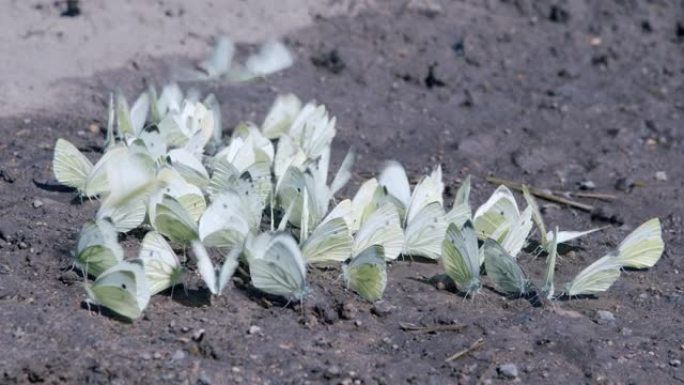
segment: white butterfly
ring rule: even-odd
[[[302,106],[302,104],[299,98],[292,94],[287,94],[283,95],[278,95],[269,110],[261,126],[261,130],[266,137],[270,139],[277,139],[282,135],[288,132],[291,125],[300,111]]]
[[[359,229],[355,234],[352,254],[356,255],[371,246],[376,245],[384,246],[384,255],[387,260],[395,260],[400,254],[404,245],[404,236],[398,212],[395,206],[390,203],[385,203],[372,213],[368,217],[361,225]]]
[[[252,283],[255,288],[267,293],[284,297],[288,299],[301,301],[309,291],[306,281],[306,267],[304,258],[296,242],[290,235],[283,233],[272,234],[268,233],[263,233],[256,237],[249,237],[245,245],[245,252],[249,266]]]
[[[403,221],[405,232],[405,244],[403,250],[404,255],[421,256],[432,259],[440,259],[441,251],[447,224],[443,207],[443,199],[442,195],[444,187],[441,170],[439,166],[428,176],[422,179],[415,187],[411,194],[407,175],[404,169],[398,162],[390,161],[385,166],[378,179],[380,185],[385,187],[388,193],[394,197],[399,204],[399,210],[406,211]]]
[[[164,194],[161,200],[156,204],[154,212],[155,216],[151,218],[151,223],[153,228],[173,241],[186,244],[191,242],[199,238],[197,223],[183,206],[176,199],[169,195]]]
[[[220,269],[216,269],[213,264],[206,249],[202,243],[198,241],[192,241],[192,248],[197,261],[198,270],[201,276],[211,293],[215,295],[220,295],[223,291],[237,268],[239,263],[238,258],[241,252],[241,248],[235,248],[226,254],[224,261]]]
[[[478,208],[473,216],[474,225],[480,239],[492,238],[496,232],[499,238],[494,238],[496,241],[501,242],[514,222],[519,218],[520,214],[514,195],[506,186],[500,185],[494,192],[486,202]]]
[[[154,231],[150,231],[145,236],[142,241],[139,257],[143,264],[145,274],[151,295],[153,295],[172,287],[181,282],[183,269],[176,254],[163,236],[159,233]]]
[[[383,247],[379,245],[373,245],[364,250],[348,262],[342,265],[343,274],[347,288],[354,291],[367,301],[376,301],[382,298],[387,282],[387,278],[386,265]]]
[[[661,257],[664,250],[660,220],[657,218],[652,218],[641,225],[626,237],[620,244],[617,249],[615,256],[618,262],[623,266],[637,269],[641,269],[653,267]]]
[[[336,210],[332,210],[328,215],[313,231],[302,243],[302,253],[307,263],[318,263],[341,262],[349,258],[352,252],[353,238],[343,215],[346,214],[342,208]]]
[[[549,253],[551,252],[550,248],[552,235],[552,231],[547,231],[538,205],[535,198],[532,195],[527,187],[523,185],[523,194],[527,202],[528,206],[532,208],[532,218],[535,224],[540,231],[541,243],[542,248]],[[585,231],[562,231],[558,232],[557,237],[556,244],[565,243],[600,230],[603,228],[596,228]]]
[[[254,215],[250,212],[249,207],[241,196],[232,191],[228,191],[220,195],[215,196],[212,202],[208,208],[203,214],[199,222],[199,236],[203,243],[210,247],[216,247],[226,251],[237,248],[241,248],[248,234],[257,230],[259,223],[255,221]]]
[[[88,296],[88,302],[95,305],[101,305],[121,315],[130,319],[134,319],[139,318],[143,310],[147,307],[150,297],[150,293],[145,276],[141,261],[119,261],[116,265],[108,269],[98,276],[93,284],[85,284],[85,289]]]
[[[470,221],[466,221],[461,230],[455,222],[449,225],[442,247],[442,262],[447,274],[458,286],[463,291],[468,294],[479,291],[481,286],[480,273],[480,252],[478,248],[478,242],[473,225]]]
[[[130,151],[126,151],[116,158],[106,163],[106,175],[110,188],[110,193],[102,203],[96,215],[98,219],[109,218],[119,232],[128,232],[143,223],[147,209],[146,202],[151,193],[157,189],[162,182],[156,176],[156,164],[149,156],[144,153]]]
[[[95,221],[89,221],[85,223],[79,235],[74,254],[76,267],[86,275],[98,276],[104,271],[115,265],[120,261],[123,260],[124,252],[118,241],[118,235],[116,230],[110,222],[106,220],[99,220]]]
[[[455,223],[458,227],[462,227],[466,221],[471,220],[472,215],[472,211],[469,203],[469,199],[471,187],[471,178],[469,174],[463,182],[457,191],[451,210],[446,213],[445,220],[448,224]]]

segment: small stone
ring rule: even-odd
[[[379,301],[374,304],[372,308],[370,309],[371,313],[381,318],[391,314],[395,307],[389,304],[388,302],[384,301]]]
[[[595,321],[600,324],[605,324],[614,323],[616,320],[614,314],[608,311],[604,310],[598,310],[596,313],[596,317]]]
[[[631,336],[633,333],[632,329],[628,328],[622,328],[621,331],[622,336],[627,337]]]
[[[232,372],[236,374],[240,373],[242,371],[240,367],[235,366],[234,365],[231,369]]]
[[[0,223],[0,239],[4,240],[6,242],[11,242],[12,240],[11,233],[11,229],[12,227],[8,225],[10,224]]]
[[[99,125],[95,123],[91,123],[88,128],[91,133],[95,134],[99,134],[101,131],[101,129]]]
[[[668,180],[668,177],[665,171],[659,171],[655,173],[655,178],[657,181],[664,182]]]
[[[172,356],[172,361],[179,361],[183,360],[186,356],[186,353],[181,349],[177,349]]]
[[[192,335],[192,339],[197,342],[201,341],[202,340],[205,333],[205,330],[203,329],[197,329]]]
[[[149,360],[153,357],[148,353],[143,353],[141,356],[142,359],[145,360]]]
[[[437,1],[433,0],[409,0],[406,5],[406,8],[410,11],[418,12],[428,17],[432,18],[445,12],[442,7]]]
[[[157,360],[161,359],[163,357],[161,353],[160,352],[156,352],[153,354],[153,358]]]
[[[594,182],[590,180],[585,180],[577,183],[577,188],[578,186],[579,190],[588,191],[595,190],[596,186]]]
[[[669,365],[673,367],[677,367],[681,366],[681,361],[678,359],[673,359],[669,361]]]
[[[358,327],[362,326],[362,321],[360,320],[355,320],[354,323],[355,326]]]
[[[69,270],[67,271],[62,273],[60,276],[59,280],[66,285],[72,285],[77,282],[79,278],[78,274],[74,271],[73,270]]]
[[[32,203],[32,206],[37,209],[38,208],[42,207],[44,205],[43,201],[42,201],[38,199],[34,199]]]
[[[28,244],[27,243],[22,241],[21,243],[20,241],[18,245],[17,245],[19,249],[24,249],[28,248]]]
[[[347,302],[342,305],[339,311],[339,315],[341,319],[348,320],[352,320],[356,318],[358,313],[358,310],[354,304],[350,302]]]
[[[180,329],[182,333],[186,333],[190,331],[190,328],[186,326],[181,327]]]
[[[502,365],[501,365],[497,368],[497,372],[501,378],[515,379],[518,378],[519,373],[516,365],[511,363],[507,363]]]
[[[260,334],[262,329],[260,327],[255,325],[251,325],[248,330],[248,334],[252,335],[259,334]]]
[[[341,372],[340,368],[336,365],[332,365],[327,368],[325,372],[324,377],[327,379],[331,379],[336,378],[340,376]]]

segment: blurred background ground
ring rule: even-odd
[[[684,384],[684,295],[682,249],[684,136],[681,125],[684,111],[684,12],[680,1],[487,0],[333,1],[82,1],[82,16],[62,17],[64,2],[9,0],[0,13],[0,384],[31,383],[140,384],[156,383],[339,384]],[[108,92],[118,88],[131,100],[150,83],[163,85],[178,69],[206,56],[213,36],[224,32],[243,43],[242,52],[265,38],[281,36],[296,55],[296,65],[261,82],[239,85],[211,82],[181,83],[216,95],[221,103],[225,134],[241,120],[260,122],[276,94],[286,91],[325,104],[337,119],[338,135],[332,147],[336,165],[351,145],[359,155],[350,192],[389,158],[400,160],[415,179],[439,163],[444,170],[447,206],[465,175],[473,174],[472,205],[480,205],[496,187],[484,181],[489,174],[554,190],[573,191],[588,187],[617,196],[613,202],[584,201],[604,209],[599,216],[543,202],[546,224],[576,230],[607,225],[605,230],[578,241],[574,250],[558,259],[557,286],[615,246],[636,226],[653,216],[661,217],[666,249],[661,261],[649,271],[627,271],[607,293],[538,307],[523,299],[507,299],[487,288],[472,300],[465,300],[451,289],[442,290],[426,279],[444,271],[439,264],[398,262],[391,265],[384,303],[370,305],[344,289],[337,270],[310,270],[309,279],[313,290],[304,307],[269,307],[238,277],[224,296],[211,300],[194,273],[187,274],[187,289],[153,298],[143,318],[129,325],[83,308],[84,293],[70,256],[80,226],[94,215],[98,202],[74,200],[75,193],[57,188],[51,168],[53,146],[58,137],[67,138],[93,159],[101,155]],[[526,252],[519,259],[533,280],[539,281],[546,261]],[[401,329],[405,322],[424,326],[467,325],[458,331],[429,333]],[[455,361],[444,360],[481,339],[485,344]],[[138,241],[132,235],[123,241],[129,256],[136,253]]]

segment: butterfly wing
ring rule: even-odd
[[[555,293],[554,280],[556,262],[557,254],[557,246],[559,231],[557,226],[551,234],[548,254],[547,261],[547,268],[543,284],[541,290],[541,294],[548,299],[552,299]]]
[[[508,254],[505,249],[492,239],[487,239],[484,244],[485,266],[487,273],[493,280],[497,288],[505,293],[512,295],[522,296],[529,293],[529,282],[524,273],[513,257]]]
[[[395,207],[391,203],[386,203],[370,215],[366,221],[362,224],[355,236],[353,248],[353,254],[357,254],[371,246],[376,245],[380,245],[384,247],[385,257],[390,260],[396,259],[402,251],[404,242],[404,235],[401,226],[399,216]]]
[[[570,282],[566,286],[566,291],[567,295],[572,296],[596,294],[607,290],[619,278],[621,265],[613,255],[609,254],[599,259],[584,269]]]
[[[82,272],[98,277],[101,273],[115,265],[123,259],[124,251],[118,242],[116,230],[110,222],[105,220],[87,221],[80,232],[75,254],[75,264]]]
[[[427,206],[434,203],[438,203],[440,207],[443,207],[443,196],[444,186],[442,178],[442,173],[441,166],[439,166],[428,176],[423,178],[415,187],[407,206],[405,222],[409,223]]]
[[[664,249],[664,243],[662,237],[660,220],[657,218],[653,218],[641,225],[631,233],[622,241],[618,247],[617,261],[623,266],[640,269],[653,267],[660,258]]]
[[[501,245],[506,251],[510,255],[515,259],[526,243],[527,238],[532,228],[533,223],[532,218],[532,207],[528,206],[511,224],[503,238]],[[504,227],[500,227],[493,235],[494,240],[500,238],[499,233]]]
[[[406,207],[408,207],[411,197],[411,190],[407,175],[403,166],[399,162],[393,161],[387,161],[385,164],[377,180],[378,184],[385,187],[389,193],[395,197]]]
[[[463,290],[468,293],[479,289],[481,285],[480,280],[480,266],[478,245],[477,238],[472,222],[467,221],[461,231],[456,224],[450,224],[447,230],[445,238],[442,243],[442,262],[448,276]]]
[[[76,189],[80,192],[84,192],[87,178],[93,168],[92,163],[71,143],[64,139],[58,139],[55,146],[53,161],[53,170],[55,177],[59,183]]]
[[[181,281],[182,268],[177,256],[171,247],[162,235],[154,230],[146,234],[142,241],[139,257],[143,264],[145,274],[152,296],[177,284]]]
[[[153,220],[153,225],[155,229],[172,240],[181,243],[188,243],[198,238],[198,230],[197,225],[190,215],[176,199],[168,195],[164,195],[162,201],[156,205],[156,214]]]
[[[321,224],[316,228],[302,246],[302,253],[307,263],[341,262],[347,259],[351,254],[353,241],[344,218],[338,217]]]
[[[374,245],[364,250],[347,264],[342,265],[343,273],[347,288],[352,290],[359,294],[362,298],[372,302],[381,299],[387,283],[386,263],[382,245]]]
[[[278,95],[266,116],[261,126],[261,130],[266,137],[270,139],[278,139],[280,136],[288,131],[290,126],[301,109],[302,104],[299,98],[292,94],[287,94],[285,95]]]
[[[304,259],[296,243],[292,237],[284,233],[280,233],[275,235],[263,234],[259,237],[269,237],[268,241],[259,241],[253,242],[257,249],[252,252],[252,257],[248,259],[252,283],[257,289],[270,294],[282,296],[289,299],[301,300],[307,292],[306,279],[306,269]]]
[[[499,186],[486,202],[477,209],[473,217],[475,228],[480,239],[490,238],[499,228],[500,239],[495,240],[502,241],[507,232],[507,228],[519,217],[519,210],[512,192],[506,186]]]
[[[472,215],[472,211],[469,203],[469,199],[471,187],[471,177],[468,175],[458,190],[451,210],[446,215],[445,219],[448,224],[455,223],[459,228],[464,226],[466,221],[471,220]]]
[[[436,260],[440,258],[442,249],[442,243],[444,239],[447,224],[444,218],[444,212],[441,204],[434,202],[425,207],[408,222],[405,231],[405,242],[403,254],[414,256],[421,256],[427,258]]]
[[[90,302],[99,305],[101,305],[127,318],[134,319],[138,318],[149,302],[150,294],[141,263],[121,261],[117,264],[101,274],[92,285],[86,285],[86,289]]]

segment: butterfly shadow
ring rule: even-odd
[[[501,296],[509,300],[514,300],[523,299],[529,302],[534,308],[544,307],[544,302],[537,289],[533,289],[528,292],[524,294],[512,294],[501,291],[494,287],[483,283],[482,288],[487,290],[493,293]]]
[[[474,293],[470,293],[459,290],[456,284],[448,275],[444,273],[440,273],[429,277],[407,277],[407,279],[415,281],[432,286],[433,287],[438,287],[439,285],[443,285],[440,290],[446,291],[456,295],[464,299],[471,298]]]
[[[88,310],[91,314],[95,312],[100,316],[106,317],[115,321],[127,324],[132,324],[133,320],[118,314],[114,312],[103,306],[91,304],[86,301],[81,301],[81,309]]]
[[[50,192],[59,192],[63,193],[72,192],[76,192],[76,189],[68,186],[62,185],[58,183],[52,184],[54,183],[44,183],[40,182],[35,179],[32,179],[33,184],[39,189]]]
[[[561,294],[563,295],[556,296],[554,300],[561,302],[568,302],[572,300],[579,300],[583,299],[588,300],[598,300],[598,296],[594,294],[587,294],[573,295],[571,296],[565,293]]]
[[[183,306],[193,308],[207,307],[211,305],[211,293],[207,288],[189,289],[183,285],[183,287],[169,288],[158,294],[168,297],[175,302]]]
[[[528,240],[527,244],[522,250],[524,252],[534,256],[534,259],[541,257],[547,258],[548,254],[543,248],[540,242],[533,240]],[[571,244],[561,243],[557,245],[557,251],[559,256],[563,256],[567,254],[572,251],[576,252],[580,251],[585,250],[583,247],[570,245]]]

